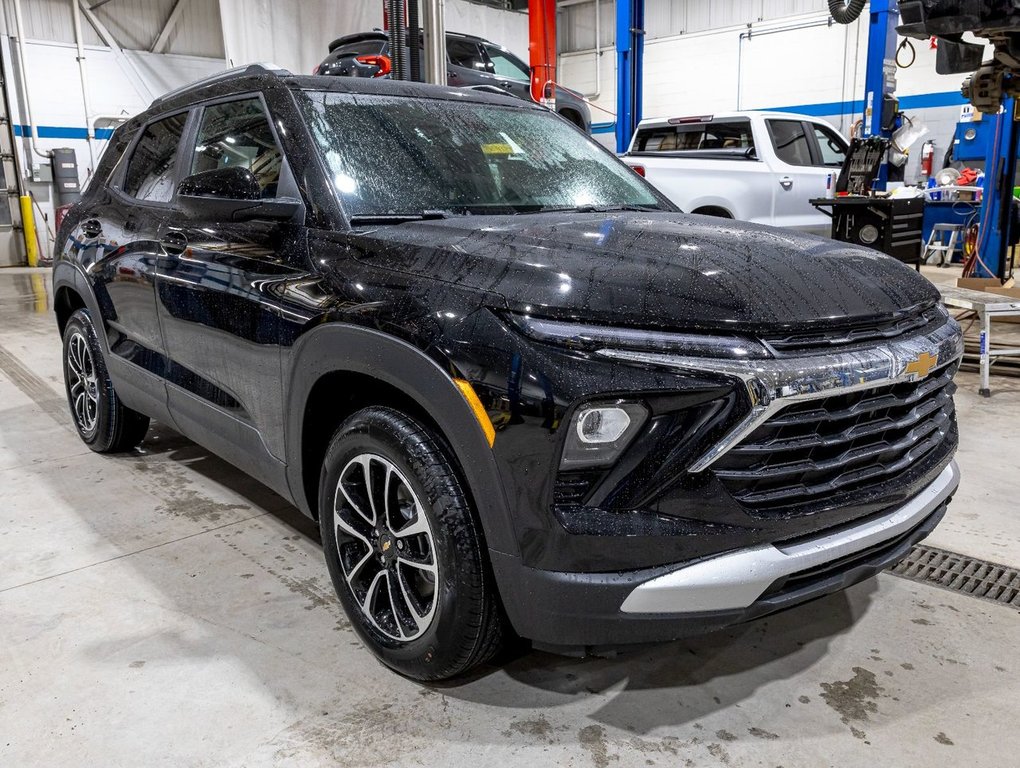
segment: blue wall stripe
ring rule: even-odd
[[[832,102],[819,104],[799,105],[771,108],[762,111],[779,111],[799,113],[811,116],[824,116],[840,114],[862,113],[865,105],[863,100],[854,100],[845,102]],[[911,95],[900,97],[900,109],[904,110],[962,106],[967,102],[959,91]]]
[[[42,139],[73,139],[86,140],[88,136],[87,129],[83,127],[51,126],[37,126],[38,136]],[[95,129],[95,137],[102,140],[109,139],[112,135],[114,129],[108,128]],[[31,131],[27,125],[14,125],[14,134],[19,137],[27,137]]]
[[[864,100],[850,100],[852,101],[806,104],[768,108],[759,111],[774,111],[791,112],[818,117],[840,114],[861,113],[864,108]],[[904,96],[900,98],[900,108],[903,110],[961,106],[967,102],[958,91]],[[40,138],[51,139],[87,139],[87,130],[83,127],[55,126],[38,126],[38,134]],[[593,134],[606,134],[615,132],[615,122],[592,123],[591,129]],[[114,129],[104,128],[95,130],[96,139],[110,139]],[[15,136],[24,137],[30,133],[27,125],[14,125]]]

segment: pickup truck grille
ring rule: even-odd
[[[954,393],[956,387],[952,380],[958,363],[948,364],[919,382],[906,382],[794,404],[779,412],[716,462],[712,469],[727,489],[750,513],[766,516],[789,516],[792,509],[817,510],[820,502],[835,494],[866,491],[886,483],[933,453],[955,427]]]
[[[860,323],[837,330],[828,329],[823,331],[793,334],[780,337],[772,337],[764,339],[777,353],[800,353],[805,351],[832,348],[871,341],[894,339],[923,329],[926,333],[934,330],[946,321],[947,316],[937,305],[903,318],[881,322]]]

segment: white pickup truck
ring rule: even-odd
[[[834,186],[848,149],[848,142],[828,123],[809,116],[775,112],[739,112],[707,116],[649,119],[641,122],[623,159],[685,212],[711,215],[795,229],[819,235],[830,234],[830,219],[809,204],[809,199],[825,197],[830,184]]]

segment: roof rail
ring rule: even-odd
[[[150,108],[158,106],[190,91],[244,76],[267,75],[282,77],[292,76],[291,72],[273,63],[258,63],[227,69],[168,92],[158,97],[151,103]]]

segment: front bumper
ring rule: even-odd
[[[540,646],[568,652],[672,640],[686,635],[699,634],[766,615],[847,587],[873,575],[901,560],[913,545],[927,536],[937,525],[959,483],[959,469],[953,461],[928,486],[903,505],[810,538],[730,552],[679,567],[673,566],[606,574],[552,572],[525,567],[515,558],[492,552],[492,561],[507,612],[517,632]]]

